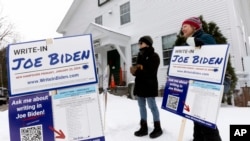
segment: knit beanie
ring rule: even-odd
[[[200,20],[200,18],[196,17],[191,17],[189,18],[184,21],[183,20],[182,26],[184,24],[188,24],[196,28],[196,30],[198,30],[202,28],[202,24]]]
[[[139,42],[143,42],[150,46],[152,46],[153,42],[152,38],[148,35],[144,36],[139,39]]]

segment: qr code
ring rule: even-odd
[[[20,137],[21,141],[43,141],[42,125],[35,125],[37,126],[32,126],[21,128],[20,129]]]
[[[167,107],[171,109],[176,110],[178,106],[179,99],[180,98],[175,96],[169,95],[168,94],[167,104],[166,108]]]

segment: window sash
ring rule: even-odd
[[[136,44],[132,44],[131,47],[131,58],[132,56],[131,61],[132,65],[135,65],[136,63],[139,51],[139,47],[137,43]]]
[[[162,36],[162,45],[163,61],[163,65],[165,66],[170,64],[170,61],[172,52],[175,42],[177,38],[177,34],[175,32],[174,34],[170,34],[168,35]]]
[[[100,24],[98,25],[102,25],[102,16],[97,17],[95,19],[95,23]]]
[[[125,24],[129,22],[130,22],[130,3],[128,2],[120,6],[120,19],[121,25]]]

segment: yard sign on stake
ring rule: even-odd
[[[211,128],[215,128],[216,124],[217,116],[219,111],[221,100],[223,93],[223,85],[224,77],[226,66],[228,59],[228,55],[229,45],[205,45],[200,49],[196,49],[195,47],[187,46],[182,46],[174,47],[171,58],[170,63],[169,75],[166,84],[161,108],[173,113],[202,124]],[[180,130],[180,135],[179,140],[182,140],[183,131],[185,126],[185,121],[183,121]]]
[[[9,103],[9,109],[10,135],[11,141],[36,140],[63,141],[61,140],[83,141],[96,140],[105,141],[103,127],[98,96],[99,96],[97,75],[91,34],[67,37],[28,42],[9,45],[7,49],[8,60],[8,72],[10,96]]]

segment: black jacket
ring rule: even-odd
[[[143,69],[142,70],[138,69],[136,71],[134,75],[135,75],[135,82],[134,95],[136,95],[142,97],[154,97],[158,96],[158,81],[157,76],[158,68],[160,63],[160,59],[158,54],[154,52],[154,48],[152,47],[147,47],[140,49],[140,52],[138,53],[137,64],[141,64],[143,67]]]

